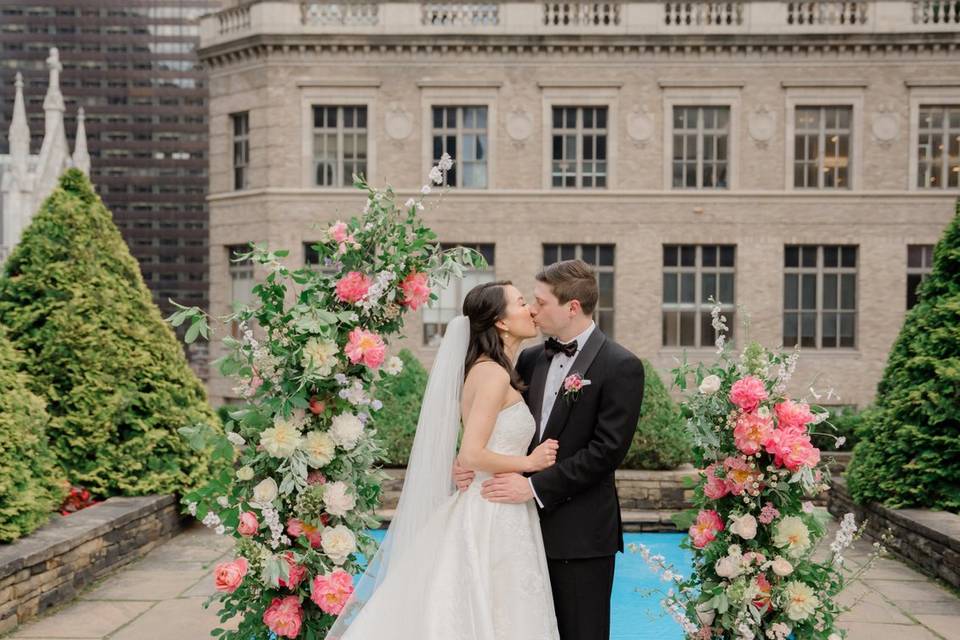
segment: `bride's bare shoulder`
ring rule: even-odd
[[[466,394],[471,396],[478,391],[489,393],[504,389],[510,386],[510,375],[502,365],[490,359],[480,359],[473,364],[467,374],[464,385],[464,390]]]

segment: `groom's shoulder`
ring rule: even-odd
[[[626,364],[642,365],[642,361],[638,356],[628,349],[608,336],[606,338],[604,349],[607,353],[607,357],[612,361],[617,363]]]
[[[536,344],[528,347],[522,350],[517,361],[518,368],[528,362],[533,361],[537,358],[544,348],[543,342],[539,342]]]

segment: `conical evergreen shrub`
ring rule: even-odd
[[[60,504],[66,492],[67,484],[48,445],[46,430],[49,419],[42,399],[28,390],[28,378],[21,370],[22,360],[0,328],[0,542],[9,542],[30,533],[45,523]]]
[[[197,485],[211,474],[209,456],[192,451],[177,429],[200,422],[216,423],[203,387],[188,366],[179,343],[153,302],[136,263],[105,207],[82,172],[71,169],[64,174],[57,189],[45,201],[5,265],[0,282],[0,322],[7,327],[11,341],[24,356],[32,390],[46,400],[51,419],[48,431],[51,447],[70,480],[101,496],[180,491]]]
[[[935,249],[932,271],[920,288],[919,302],[907,313],[903,327],[891,350],[883,377],[878,385],[875,408],[867,412],[857,434],[859,438],[847,476],[849,489],[858,503],[879,502],[893,508],[922,507],[953,511],[960,509],[960,206],[958,202],[957,213]]]

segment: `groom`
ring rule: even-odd
[[[557,439],[560,445],[556,464],[527,478],[515,473],[499,474],[483,484],[482,496],[492,502],[517,503],[535,500],[538,507],[561,640],[608,640],[610,624],[610,604],[616,553],[623,551],[622,526],[614,473],[629,451],[640,413],[644,382],[644,366],[636,356],[604,335],[594,324],[593,315],[599,295],[595,274],[584,261],[570,260],[552,264],[537,274],[532,311],[536,323],[549,340],[521,352],[516,367],[527,388],[523,396],[537,422],[537,431],[530,445],[531,452],[543,439]],[[564,390],[577,373],[585,384],[579,392]],[[472,472],[457,473],[457,484],[462,489],[471,484]]]

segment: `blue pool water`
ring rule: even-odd
[[[647,595],[645,591],[658,588],[665,591],[668,587],[643,561],[639,554],[628,551],[617,556],[611,611],[611,640],[682,640],[683,635],[678,624],[666,615],[660,604],[663,594]],[[680,573],[688,574],[691,561],[691,553],[678,547],[684,534],[680,533],[626,533],[625,544],[644,544],[655,554],[662,554]],[[383,539],[384,530],[370,532],[378,541]]]

